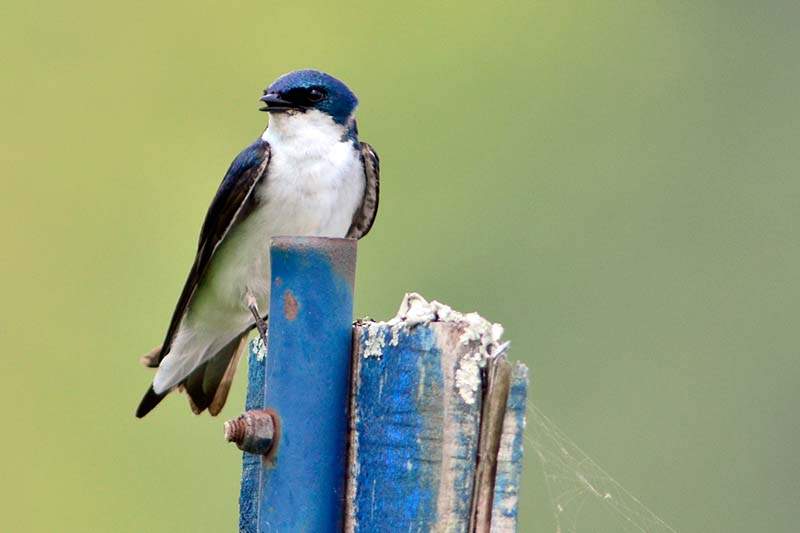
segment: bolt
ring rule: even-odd
[[[239,444],[243,442],[246,424],[242,417],[225,422],[224,427],[225,438],[227,442],[233,442]]]
[[[224,433],[226,441],[235,443],[239,449],[254,454],[267,455],[272,449],[274,444],[277,440],[278,432],[277,414],[272,409],[250,410],[233,420],[224,423]]]

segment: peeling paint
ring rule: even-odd
[[[475,312],[465,314],[454,310],[449,306],[434,300],[429,302],[418,293],[407,293],[404,298],[395,317],[385,322],[369,322],[364,352],[364,357],[380,357],[386,342],[386,333],[390,331],[389,346],[399,346],[401,333],[408,333],[418,325],[434,322],[458,323],[464,330],[458,341],[470,349],[460,360],[456,374],[455,384],[462,399],[469,404],[474,403],[481,384],[480,369],[485,367],[487,359],[499,356],[507,347],[508,343],[500,343],[505,328],[500,324],[490,322]]]
[[[485,360],[482,360],[479,352],[465,355],[459,360],[459,365],[456,371],[455,379],[457,388],[462,399],[468,404],[474,404],[476,400],[476,394],[480,387],[481,383],[480,368],[485,364]]]
[[[395,346],[395,347],[399,345],[400,335],[401,330],[402,332],[402,322],[397,321],[399,322],[391,327],[391,338],[389,342],[390,346]]]
[[[388,342],[389,346],[398,346],[401,334],[408,333],[418,325],[434,322],[456,323],[463,327],[463,332],[459,339],[460,343],[471,349],[459,362],[455,383],[461,397],[468,404],[474,403],[480,387],[480,369],[486,365],[487,359],[499,356],[509,344],[500,342],[505,328],[500,324],[490,322],[475,312],[465,314],[454,310],[449,306],[435,300],[428,302],[420,293],[406,293],[395,317],[383,322],[369,321],[361,322],[366,328],[366,337],[363,353],[364,357],[380,357],[387,343],[386,336],[390,334]]]
[[[435,300],[429,302],[419,294],[412,292],[406,294],[395,317],[387,322],[381,323],[390,327],[392,334],[389,344],[396,347],[399,342],[401,331],[409,331],[417,325],[432,322],[444,322],[457,323],[463,327],[463,332],[459,338],[459,342],[470,349],[459,361],[454,383],[462,399],[469,404],[474,403],[481,384],[480,370],[485,366],[488,359],[499,356],[509,345],[500,341],[503,335],[503,325],[490,322],[477,313],[460,313],[449,306]]]
[[[255,355],[257,361],[262,362],[266,359],[267,355],[267,347],[260,336],[258,336],[251,341],[251,350]]]
[[[382,354],[385,343],[385,338],[383,329],[381,323],[377,322],[373,322],[364,324],[367,330],[363,354],[365,358],[373,357],[380,358]]]

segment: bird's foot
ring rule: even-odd
[[[257,329],[259,333],[260,338],[265,348],[267,346],[268,332],[267,322],[261,317],[256,315],[255,320],[255,324]]]
[[[256,299],[252,294],[248,292],[245,297],[247,306],[253,316],[255,323],[255,325],[258,331],[262,342],[265,348],[267,346],[268,330],[266,320],[261,315],[259,311]]]

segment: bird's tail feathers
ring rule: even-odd
[[[207,409],[212,416],[218,414],[224,405],[241,355],[247,344],[247,337],[250,327],[220,347],[219,340],[200,342],[204,339],[178,336],[172,345],[172,349],[159,363],[151,364],[153,360],[157,361],[160,353],[160,347],[155,348],[141,359],[145,366],[154,366],[158,368],[152,384],[143,398],[136,412],[136,417],[141,418],[155,408],[168,393],[177,387],[187,392],[192,410],[196,415]]]
[[[247,345],[247,331],[235,338],[210,359],[192,372],[181,385],[181,388],[187,392],[191,409],[196,415],[207,409],[212,416],[216,416],[224,406],[242,353]]]
[[[187,378],[191,373],[223,348],[228,341],[215,338],[209,338],[190,330],[185,330],[178,333],[172,343],[170,351],[161,361],[153,381],[153,388],[159,394],[164,393],[177,386]]]
[[[168,392],[161,394],[155,392],[152,386],[150,386],[141,401],[137,409],[136,414],[136,418],[142,418],[158,405]]]

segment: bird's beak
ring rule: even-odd
[[[267,105],[259,109],[260,111],[271,112],[280,112],[295,108],[296,106],[290,102],[281,98],[278,93],[267,93],[258,100],[265,103]]]

